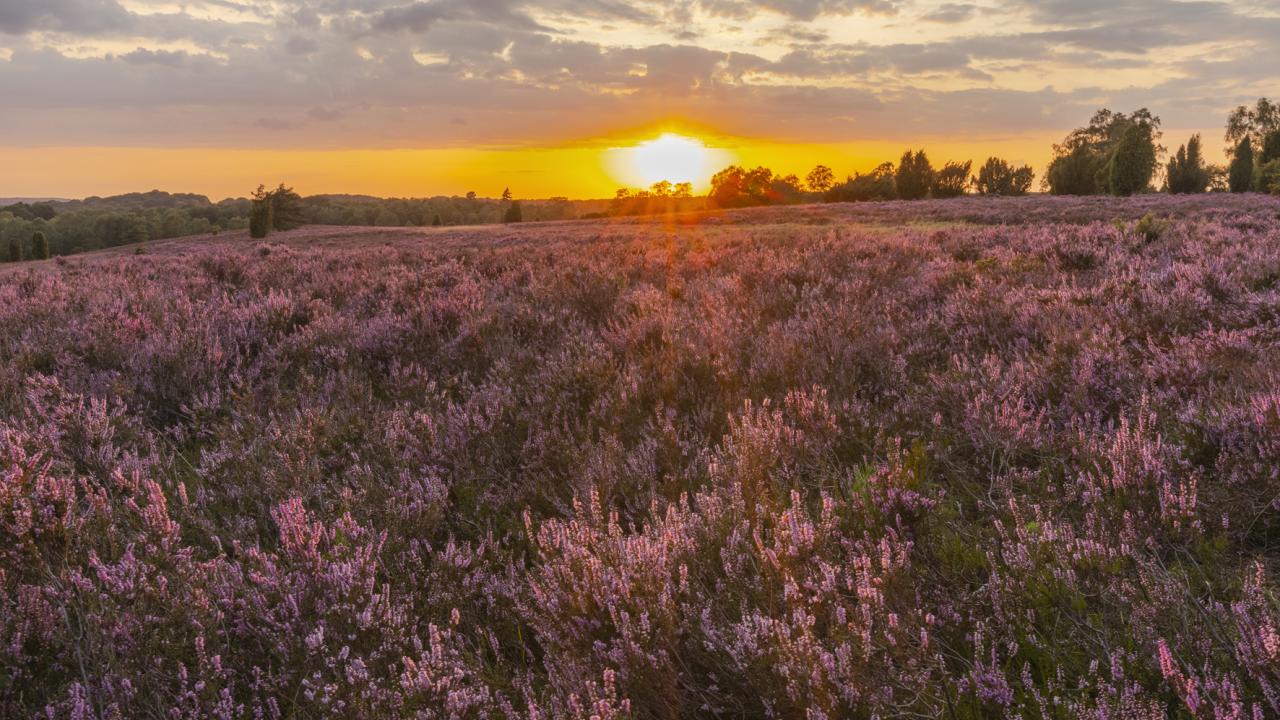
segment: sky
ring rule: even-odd
[[[0,197],[78,197],[158,188],[220,197],[245,195],[260,183],[288,182],[303,193],[342,192],[395,196],[477,193],[492,197],[508,186],[520,197],[603,197],[638,178],[618,168],[620,151],[669,132],[687,136],[713,150],[707,157],[802,174],[820,162],[841,176],[896,158],[906,147],[925,147],[936,162],[1001,156],[1042,169],[1054,143],[1104,105],[1120,112],[1147,106],[1163,119],[1165,145],[1174,147],[1201,131],[1211,157],[1220,157],[1225,116],[1234,107],[1280,90],[1280,0],[1225,2],[1153,0],[450,0],[0,0],[0,158]]]

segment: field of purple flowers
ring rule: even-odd
[[[1280,199],[1218,195],[1120,200],[1037,198],[765,209],[665,222],[576,223],[462,231],[302,230],[260,243],[230,236],[5,268],[0,288],[0,716],[16,718],[1095,718],[1270,718],[1280,716]]]

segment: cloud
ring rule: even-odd
[[[1214,127],[1235,104],[1252,100],[1280,81],[1280,66],[1264,61],[1280,53],[1280,19],[1227,3],[1153,0],[976,0],[972,3],[907,0],[191,0],[131,0],[126,8],[113,0],[0,0],[0,29],[11,58],[0,64],[0,97],[6,98],[6,139],[16,143],[95,144],[295,145],[305,147],[480,145],[561,142],[675,118],[747,135],[815,141],[1070,129],[1104,103],[1122,109],[1148,105],[1171,127]],[[973,31],[975,17],[992,20]]]
[[[753,18],[762,11],[768,11],[799,20],[811,21],[821,15],[846,15],[858,12],[891,15],[897,13],[898,5],[891,0],[701,0],[701,5],[711,14],[742,19]]]
[[[921,18],[929,22],[948,24],[959,23],[970,19],[977,13],[978,7],[970,4],[946,3],[928,12]]]
[[[294,55],[304,55],[312,53],[319,49],[319,43],[313,38],[298,35],[294,35],[287,40],[284,47],[287,52]]]
[[[131,64],[140,65],[152,64],[176,68],[182,66],[190,56],[184,51],[151,50],[143,48],[139,48],[131,52],[119,56],[119,59]]]
[[[369,28],[374,32],[383,33],[402,32],[423,33],[440,21],[468,21],[531,30],[548,30],[519,9],[519,3],[508,0],[420,0],[408,4],[388,8],[374,15]]]
[[[81,34],[120,30],[130,26],[136,17],[114,0],[4,0],[0,5],[0,33],[19,35],[35,31],[71,32]]]

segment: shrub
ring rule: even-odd
[[[939,198],[951,198],[963,195],[968,187],[970,180],[972,161],[967,161],[963,163],[949,162],[934,175],[930,191],[932,197]]]
[[[983,195],[1020,196],[1027,194],[1031,187],[1034,177],[1034,170],[1029,165],[1015,168],[1003,159],[992,157],[981,167],[974,183],[976,192]]]
[[[867,174],[856,173],[843,183],[835,185],[824,194],[824,202],[842,202],[892,200],[896,197],[895,178],[895,166],[891,163],[884,163]]]
[[[7,262],[20,262],[23,258],[23,250],[21,241],[16,237],[12,237],[9,241],[8,245]]]

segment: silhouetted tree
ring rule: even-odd
[[[513,197],[512,193],[509,187],[503,189],[504,190],[500,198],[504,201],[512,201]]]
[[[650,193],[655,197],[664,199],[671,197],[673,190],[673,186],[671,182],[663,180],[653,184],[650,189]]]
[[[1234,150],[1232,161],[1230,165],[1228,183],[1231,192],[1236,193],[1250,192],[1253,188],[1254,156],[1252,141],[1248,136],[1243,136]]]
[[[438,213],[433,216],[432,225],[434,227],[439,227],[443,225],[441,217]]]
[[[913,152],[909,150],[904,153],[896,171],[895,184],[898,198],[904,200],[916,200],[926,198],[933,183],[934,171],[932,166],[923,150]]]
[[[50,255],[49,243],[44,233],[40,231],[36,231],[33,235],[32,240],[32,253],[34,259],[42,260],[49,259]]]
[[[1002,159],[991,156],[980,169],[974,183],[976,191],[983,195],[1018,196],[1027,194],[1034,179],[1034,171],[1029,165],[1016,168]]]
[[[834,175],[831,169],[824,165],[818,165],[809,173],[806,179],[806,183],[809,191],[816,193],[824,193],[831,189],[834,184]]]
[[[517,201],[512,203],[505,213],[503,219],[503,223],[520,223],[524,219],[520,202]]]
[[[265,185],[261,185],[251,196],[252,204],[249,219],[249,230],[251,238],[260,239],[268,237],[274,225],[274,211],[271,192],[266,190]]]
[[[274,208],[273,229],[283,231],[301,227],[305,222],[302,204],[302,197],[292,189],[282,184],[273,192],[273,204]]]
[[[1212,179],[1211,175],[1203,160],[1201,152],[1201,140],[1198,134],[1192,136],[1186,145],[1180,147],[1174,156],[1170,158],[1166,170],[1166,185],[1169,192],[1175,194],[1185,194],[1202,193],[1206,191]]]
[[[684,199],[691,198],[693,193],[693,187],[691,182],[683,182],[675,184],[672,194],[672,198]]]
[[[800,180],[794,173],[786,176],[775,176],[769,185],[768,199],[769,203],[788,204],[793,204],[801,201],[804,193]]]
[[[302,226],[305,222],[302,198],[291,188],[281,184],[275,189],[268,192],[262,184],[253,194],[249,220],[251,237],[260,239],[268,236],[271,231],[284,231]]]
[[[712,178],[709,196],[712,205],[722,208],[735,208],[770,204],[773,189],[774,175],[768,168],[758,167],[749,171],[739,166],[731,166],[719,172]]]
[[[1114,151],[1107,165],[1109,191],[1115,196],[1128,196],[1146,189],[1150,183],[1156,163],[1156,151],[1149,132],[1141,125],[1133,124],[1128,127]]]
[[[932,196],[936,198],[951,198],[964,195],[969,184],[971,173],[972,161],[967,161],[963,163],[949,162],[934,174],[930,190]]]
[[[856,173],[848,177],[844,183],[835,185],[824,194],[824,202],[848,202],[890,200],[896,198],[895,179],[895,165],[886,161],[867,174]]]

